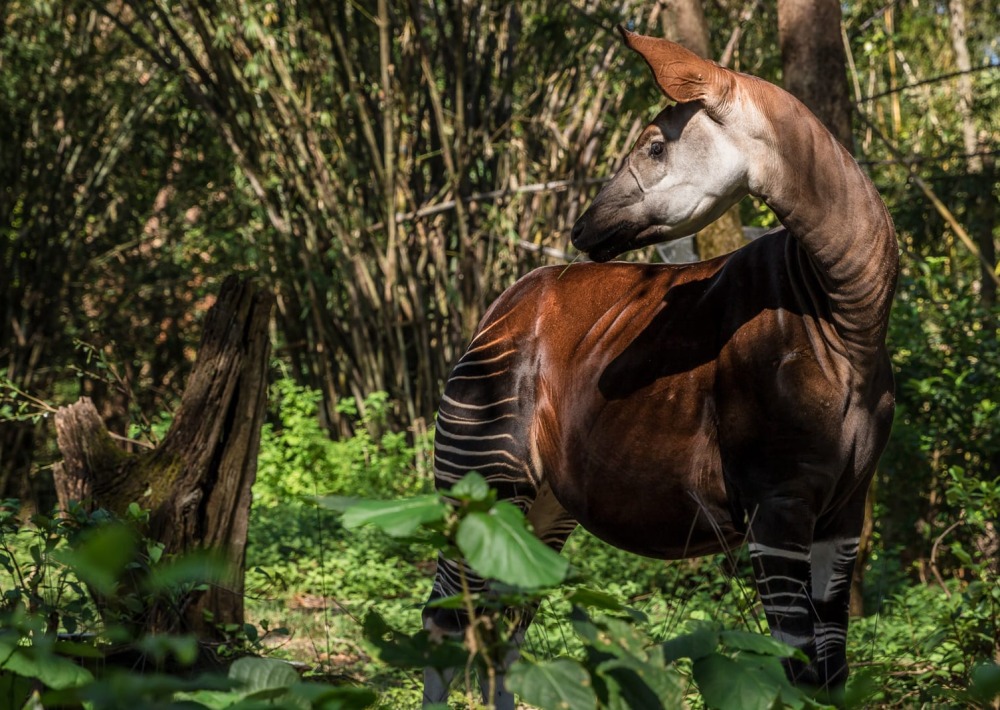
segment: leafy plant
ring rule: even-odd
[[[262,429],[257,478],[254,487],[255,505],[271,507],[322,493],[379,497],[395,495],[410,495],[429,488],[430,476],[424,453],[430,448],[429,436],[417,437],[413,445],[408,442],[406,432],[388,431],[385,426],[389,411],[388,395],[381,392],[372,393],[360,404],[352,398],[343,398],[338,405],[339,411],[351,420],[355,434],[340,440],[332,440],[319,421],[320,392],[300,385],[285,376],[272,385],[272,420]]]
[[[372,690],[302,682],[297,671],[286,663],[271,659],[241,658],[231,665],[227,674],[207,673],[195,676],[190,669],[203,658],[199,641],[191,636],[161,634],[136,636],[133,621],[163,604],[172,605],[218,578],[221,564],[210,555],[163,556],[163,545],[142,537],[140,531],[149,513],[132,504],[123,520],[101,511],[89,515],[78,505],[65,514],[32,515],[27,523],[21,521],[19,502],[10,500],[0,503],[0,583],[5,592],[0,603],[0,696],[19,708],[27,702],[58,705],[86,703],[95,708],[148,707],[175,708],[251,708],[268,699],[288,708],[363,708],[375,701]],[[259,648],[263,637],[253,626],[233,630],[229,651]]]
[[[687,658],[693,678],[708,705],[725,710],[750,707],[811,707],[817,705],[787,681],[779,659],[798,653],[786,645],[758,634],[725,630],[707,623],[664,644],[656,643],[635,625],[644,615],[620,604],[613,596],[583,588],[564,589],[564,598],[572,604],[571,622],[583,646],[583,658],[561,657],[549,660],[520,659],[508,670],[507,685],[529,702],[544,708],[673,708],[682,706],[686,682],[676,662]],[[571,572],[567,562],[531,534],[519,509],[497,498],[481,475],[470,473],[448,490],[448,500],[437,494],[403,500],[367,501],[328,497],[319,501],[328,508],[343,511],[343,524],[350,529],[371,524],[391,535],[406,538],[426,536],[440,544],[446,556],[463,558],[477,573],[494,581],[493,590],[473,593],[464,581],[459,596],[436,600],[435,605],[464,609],[471,620],[464,651],[449,641],[433,642],[425,630],[410,635],[394,630],[376,614],[365,618],[366,637],[383,660],[394,665],[436,668],[478,666],[492,686],[497,665],[514,643],[506,611],[511,606],[538,606],[548,591],[565,581]],[[603,615],[593,617],[587,608],[599,610]]]

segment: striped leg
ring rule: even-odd
[[[560,551],[577,524],[554,502],[545,486],[527,514],[537,536],[556,551]],[[506,617],[515,619],[517,625],[512,637],[510,646],[496,665],[494,694],[491,702],[497,710],[515,710],[515,697],[506,690],[504,682],[505,670],[519,658],[519,650],[536,609],[507,610]],[[473,592],[488,591],[488,584],[460,562],[439,557],[438,570],[430,600],[451,596],[462,592],[461,577],[464,572],[468,588]],[[445,636],[461,639],[469,619],[463,610],[425,608],[423,612],[424,626],[433,636]],[[431,667],[424,670],[424,704],[446,702],[450,684],[458,669],[449,669],[442,673]],[[479,680],[485,703],[490,704],[487,695],[489,683],[485,675],[480,675]]]
[[[826,690],[834,690],[843,685],[848,675],[846,648],[851,580],[858,549],[859,537],[835,537],[830,539],[816,541],[812,546],[812,573],[811,596],[818,618],[815,625],[816,643],[816,661],[819,677],[819,685]]]
[[[471,593],[480,593],[486,590],[486,583],[459,561],[451,560],[439,555],[435,579],[428,602],[460,594],[463,590],[462,579],[464,574],[467,587]],[[469,621],[467,613],[463,610],[425,607],[422,612],[423,626],[429,633],[432,639],[442,640],[448,638],[461,641]],[[448,695],[448,689],[458,669],[450,668],[441,671],[429,667],[424,670],[423,704],[446,703]]]
[[[480,332],[454,370],[443,395],[436,426],[435,449],[435,475],[437,487],[445,491],[471,470],[482,474],[499,498],[517,505],[528,517],[540,539],[559,551],[574,526],[544,484],[540,485],[538,472],[532,467],[529,438],[534,394],[529,383],[520,379],[515,366],[518,354],[506,336],[496,334],[498,320]],[[463,573],[470,592],[488,591],[489,585],[458,561],[440,558],[431,600],[461,593]],[[503,687],[504,670],[517,658],[517,648],[535,611],[528,609],[506,614],[517,622],[513,647],[503,658],[496,661],[496,691],[491,701],[498,710],[514,710],[514,698]],[[469,621],[464,612],[426,607],[423,612],[424,627],[436,636],[462,637]],[[428,668],[425,672],[424,703],[445,702],[454,670],[443,673]],[[487,692],[488,683],[480,677],[480,686]]]
[[[811,551],[812,560],[811,599],[817,617],[816,626],[817,670],[820,690],[831,696],[831,701],[838,702],[848,675],[846,647],[852,576],[858,553],[859,535],[863,526],[868,484],[859,487],[842,508],[834,513],[831,519],[819,521]]]
[[[808,513],[809,508],[803,500],[796,503],[785,501],[778,505],[773,502],[762,503],[755,513],[751,528],[750,554],[757,587],[772,636],[804,652],[809,659],[815,659],[814,617],[810,597],[810,547],[814,519]],[[784,663],[789,679],[798,685],[816,685],[818,678],[814,665],[795,659],[787,659]]]

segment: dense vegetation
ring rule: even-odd
[[[224,2],[129,0],[116,3],[9,0],[0,19],[0,491],[0,666],[0,694],[36,689],[86,688],[85,697],[112,707],[191,699],[215,707],[280,695],[300,704],[362,706],[372,700],[389,709],[418,701],[418,674],[376,642],[389,635],[368,611],[403,634],[414,634],[431,581],[432,533],[415,543],[370,529],[346,530],[339,515],[310,503],[312,496],[410,497],[429,493],[433,408],[448,370],[490,300],[527,269],[568,258],[568,228],[660,101],[641,64],[620,50],[612,27],[620,21],[662,35],[660,4],[629,2]],[[865,563],[865,616],[853,623],[850,640],[856,702],[887,706],[987,702],[990,662],[1000,662],[1000,322],[996,296],[1000,21],[986,0],[852,4],[844,8],[858,158],[881,190],[898,228],[903,271],[890,329],[898,404],[893,436],[874,483],[873,545]],[[95,643],[129,637],[83,585],[121,595],[122,610],[167,603],[183,588],[212,581],[212,561],[161,560],[156,541],[141,540],[142,509],[107,527],[103,516],[52,517],[51,463],[59,458],[48,415],[52,408],[91,395],[114,430],[136,441],[155,441],[169,421],[195,352],[201,321],[223,278],[234,272],[255,276],[277,295],[270,421],[263,432],[247,560],[250,622],[218,650],[224,659],[252,651],[308,663],[319,680],[304,686],[283,667],[238,666],[199,680],[174,671],[192,661],[191,638],[143,639],[155,675],[105,674],[85,660]],[[708,620],[734,632],[762,629],[746,568],[730,578],[716,558],[668,565],[626,555],[578,531],[566,550],[574,567],[568,585],[546,596],[526,644],[540,662],[567,654],[600,680],[591,633],[598,626],[631,653],[621,663],[669,663],[634,651],[705,631]],[[781,62],[773,4],[724,1],[704,4],[716,57],[740,27],[731,66],[781,83]],[[676,654],[671,688],[697,707],[705,691],[690,655]],[[138,551],[146,572],[164,567],[149,585],[120,594],[126,560],[116,550]],[[740,636],[712,636],[716,643],[702,658],[754,652]],[[741,205],[744,224],[767,226],[774,217],[754,199]],[[610,598],[574,595],[581,585],[602,589]],[[962,43],[954,35],[959,9],[965,17]]]

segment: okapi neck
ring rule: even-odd
[[[781,112],[771,118],[772,129],[773,173],[767,194],[762,196],[789,232],[805,249],[830,299],[835,321],[844,338],[860,345],[880,345],[884,338],[898,271],[898,251],[893,224],[886,208],[874,185],[847,151],[803,105],[785,95]]]

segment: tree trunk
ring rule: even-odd
[[[837,0],[778,0],[778,29],[782,59],[784,88],[798,98],[818,117],[837,139],[853,154],[852,111],[846,65],[846,58],[841,32],[841,7]],[[852,578],[850,612],[855,617],[863,614],[863,582],[864,566],[870,550],[873,527],[873,498],[869,490],[857,560]]]
[[[782,60],[784,88],[804,103],[848,150],[853,153],[852,110],[846,66],[846,59],[841,33],[841,8],[838,0],[778,0],[778,29]]]
[[[270,349],[268,331],[273,297],[232,276],[223,285],[218,300],[207,315],[198,356],[170,430],[156,449],[142,454],[128,454],[113,441],[89,397],[58,411],[55,418],[58,442],[65,460],[53,470],[59,502],[64,508],[72,501],[82,501],[91,509],[102,508],[121,514],[132,501],[151,511],[148,536],[163,543],[167,555],[206,549],[222,553],[229,564],[223,579],[204,592],[195,592],[174,610],[157,611],[143,622],[148,631],[189,631],[203,638],[219,638],[219,624],[243,624],[244,563],[248,518],[267,393],[267,371]]]
[[[711,52],[709,30],[701,0],[668,0],[663,7],[665,11],[661,16],[661,22],[665,33],[669,38],[702,57],[711,58]],[[735,205],[716,221],[706,227],[695,235],[695,245],[699,259],[705,260],[731,252],[746,244],[746,239],[743,234],[739,206]]]
[[[983,183],[982,189],[976,189],[977,178],[982,177],[984,165],[983,156],[979,155],[979,140],[973,112],[974,90],[971,76],[972,64],[966,40],[967,28],[964,0],[949,0],[949,28],[952,47],[955,54],[956,69],[963,73],[957,77],[958,100],[957,109],[962,121],[963,146],[967,157],[967,171],[973,199],[969,208],[971,232],[984,259],[980,264],[981,273],[981,297],[984,305],[991,306],[996,303],[997,287],[989,272],[989,264],[996,264],[996,248],[993,237],[993,220],[990,213],[995,207],[995,201],[988,187],[993,181]]]

